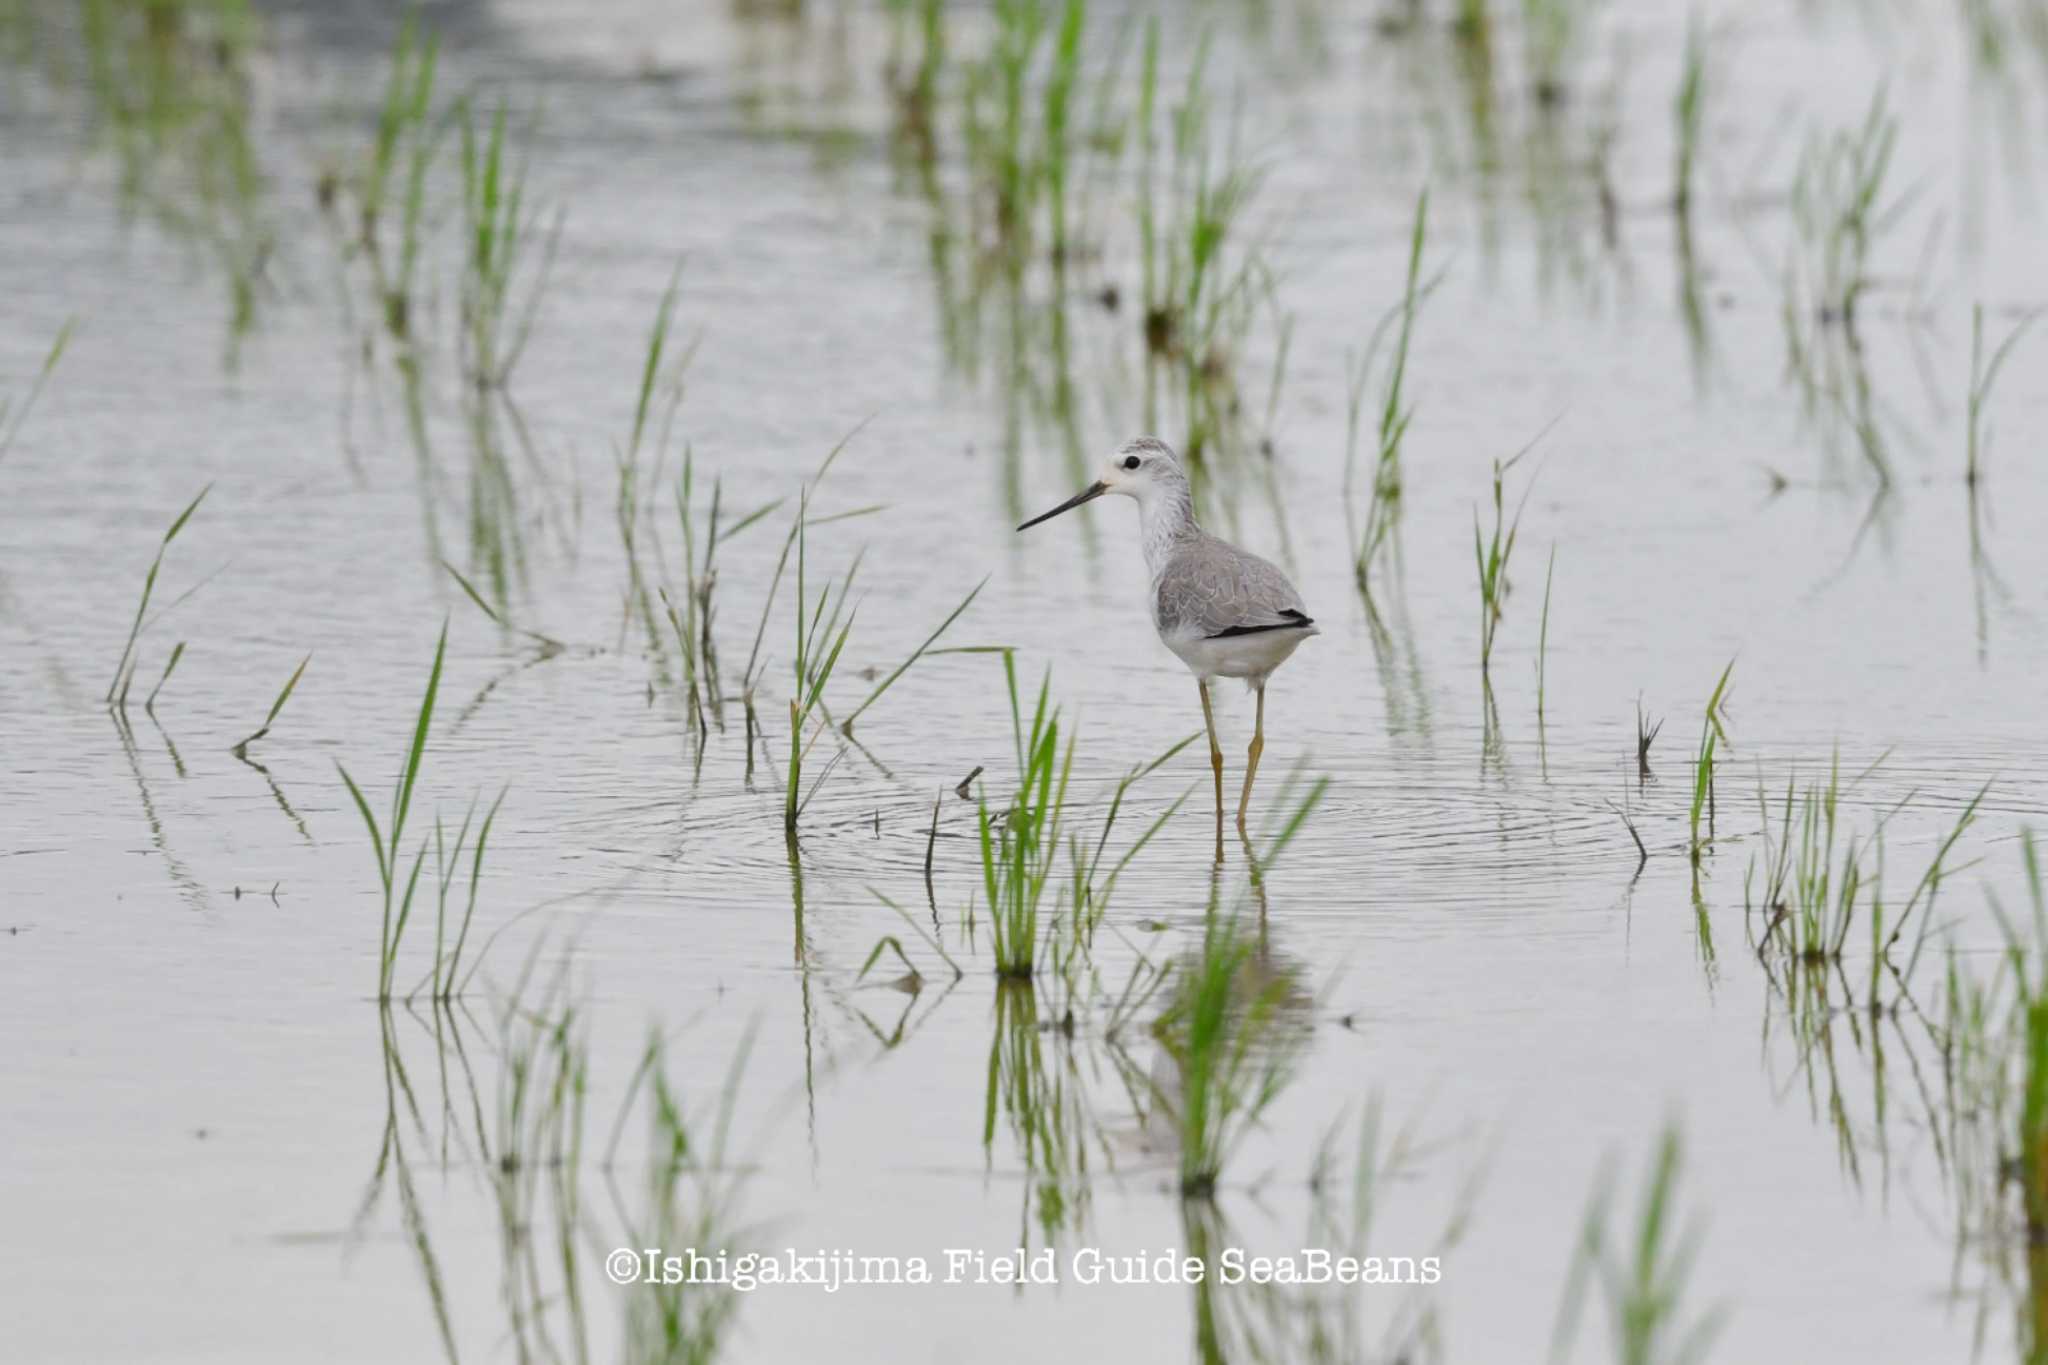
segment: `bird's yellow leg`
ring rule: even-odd
[[[1219,864],[1223,857],[1223,756],[1215,729],[1209,686],[1206,680],[1198,680],[1198,684],[1209,742],[1212,767],[1214,775],[1216,814],[1216,859]]]
[[[1257,689],[1255,733],[1248,748],[1248,763],[1237,816],[1237,826],[1241,835],[1245,831],[1248,806],[1263,749],[1263,729],[1264,687],[1262,683]]]

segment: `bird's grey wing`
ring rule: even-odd
[[[1312,625],[1298,594],[1277,566],[1214,539],[1205,539],[1176,554],[1158,580],[1155,597],[1156,623],[1163,634],[1215,638]]]

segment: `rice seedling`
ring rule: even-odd
[[[793,529],[796,547],[793,688],[788,704],[790,725],[789,755],[785,794],[785,829],[793,834],[808,797],[801,797],[803,759],[826,727],[822,725],[806,740],[805,731],[820,706],[823,690],[838,662],[852,629],[853,616],[845,612],[847,595],[859,571],[858,556],[833,595],[834,581],[828,578],[812,604],[806,592],[806,556],[809,489],[804,490]],[[812,797],[837,762],[837,755],[812,786]]]
[[[1504,488],[1507,475],[1528,452],[1528,447],[1506,461],[1494,460],[1492,479],[1493,527],[1489,538],[1482,540],[1479,518],[1475,508],[1473,521],[1474,545],[1481,609],[1480,655],[1483,687],[1490,696],[1490,663],[1498,628],[1504,617],[1505,604],[1510,591],[1508,572],[1523,510],[1534,480],[1524,489],[1512,519],[1504,519]]]
[[[466,248],[460,291],[464,371],[471,385],[483,389],[504,391],[529,339],[559,238],[560,212],[542,238],[538,263],[529,264],[528,251],[541,216],[527,207],[525,159],[508,147],[508,109],[501,103],[481,128],[473,112],[465,107],[457,124],[462,193],[462,222]]]
[[[296,668],[272,704],[263,722],[256,731],[237,743],[232,750],[237,758],[246,759],[248,746],[266,736],[303,675],[311,657],[310,652]],[[153,701],[155,692],[150,695]]]
[[[74,332],[76,319],[70,319],[62,326],[47,352],[36,374],[25,393],[18,398],[14,395],[0,395],[0,461],[4,459],[36,404],[64,353]]]
[[[1428,189],[1418,195],[1411,234],[1402,303],[1383,317],[1350,380],[1347,411],[1346,506],[1349,515],[1363,396],[1376,353],[1389,325],[1398,321],[1380,409],[1377,455],[1372,473],[1368,510],[1363,532],[1352,534],[1357,547],[1354,570],[1360,591],[1368,595],[1371,564],[1399,521],[1403,484],[1401,455],[1404,438],[1415,409],[1405,401],[1404,387],[1414,326],[1421,302],[1432,292],[1440,276],[1425,285],[1421,280],[1421,262],[1427,230]]]
[[[111,150],[123,212],[144,215],[169,238],[191,245],[222,277],[227,291],[228,334],[223,360],[233,369],[242,339],[251,331],[277,239],[251,125],[253,86],[250,58],[260,40],[260,18],[247,0],[85,0],[76,7],[75,45],[43,44],[44,74],[54,88],[81,94],[92,134]]]
[[[778,497],[727,523],[722,477],[713,477],[708,509],[700,510],[694,448],[686,441],[674,492],[683,582],[670,589],[661,534],[655,524],[650,490],[661,482],[695,342],[676,348],[671,341],[681,274],[677,267],[657,306],[640,369],[629,438],[614,450],[618,487],[613,511],[629,576],[623,632],[637,614],[663,680],[667,681],[666,650],[672,640],[679,654],[678,685],[692,732],[701,740],[712,720],[723,728],[723,697],[714,627],[719,546],[759,524],[784,504]],[[665,629],[658,623],[653,604],[658,598]]]
[[[915,147],[917,163],[929,170],[937,159],[936,115],[939,97],[939,78],[946,65],[947,49],[944,0],[890,0],[892,50],[884,71],[895,105],[894,130],[898,141]],[[913,69],[905,75],[908,64],[903,54],[905,28],[913,21],[917,30],[918,56]]]
[[[458,117],[464,259],[458,287],[460,317],[458,352],[471,437],[468,509],[471,559],[483,572],[497,601],[506,602],[514,575],[523,572],[523,534],[520,523],[519,492],[501,426],[508,429],[532,466],[540,462],[510,390],[511,378],[530,338],[558,244],[562,218],[558,211],[540,239],[538,260],[532,259],[532,246],[542,215],[527,208],[525,162],[508,147],[508,111],[502,103],[480,129],[476,116],[465,107]]]
[[[1885,189],[1897,142],[1898,122],[1889,110],[1886,91],[1880,86],[1863,121],[1856,129],[1808,139],[1790,192],[1796,239],[1785,269],[1783,322],[1790,370],[1799,381],[1810,413],[1825,400],[1827,410],[1845,415],[1861,453],[1882,488],[1890,487],[1891,473],[1858,330],[1858,302],[1876,283],[1870,260],[1874,244],[1900,220],[1916,198],[1912,190],[1889,198]]]
[[[343,270],[362,261],[372,320],[361,330],[359,349],[367,369],[371,357],[388,348],[398,382],[407,436],[413,450],[430,550],[440,555],[438,510],[433,496],[434,458],[427,418],[428,367],[433,343],[426,326],[421,276],[429,229],[427,195],[447,122],[433,107],[439,41],[409,14],[401,23],[390,62],[390,72],[370,146],[353,173],[326,172],[319,185],[318,200],[336,238]]]
[[[1839,956],[1851,925],[1858,895],[1869,888],[1863,860],[1876,844],[1851,836],[1837,867],[1836,846],[1841,785],[1838,753],[1831,763],[1825,784],[1811,784],[1797,802],[1791,782],[1787,782],[1780,833],[1773,839],[1768,801],[1761,786],[1757,795],[1763,820],[1763,848],[1759,886],[1761,908],[1768,917],[1759,945],[1761,949],[1777,945],[1782,925],[1782,948],[1788,957],[1811,966]],[[1745,886],[1746,914],[1752,913]],[[1863,779],[1851,780],[1850,791]],[[1797,838],[1793,832],[1797,809]]]
[[[1695,870],[1700,866],[1702,854],[1713,838],[1715,814],[1715,764],[1719,748],[1729,746],[1723,704],[1734,665],[1732,659],[1720,677],[1704,709],[1701,736],[1695,758],[1693,792],[1689,810],[1689,856]],[[1706,820],[1706,835],[1702,838],[1701,825],[1703,814]]]
[[[1575,63],[1588,22],[1599,7],[1598,0],[1523,0],[1523,47],[1529,69],[1530,92],[1541,110],[1559,109],[1566,101],[1569,93],[1568,71]]]
[[[1102,921],[1119,877],[1188,799],[1187,790],[1169,804],[1121,854],[1105,878],[1100,871],[1110,837],[1131,787],[1160,768],[1201,737],[1200,732],[1193,732],[1155,758],[1131,769],[1118,781],[1092,852],[1077,836],[1070,842],[1072,878],[1070,884],[1072,899],[1070,910],[1074,922],[1091,930]]]
[[[1666,1124],[1646,1167],[1631,1235],[1615,1205],[1615,1163],[1611,1160],[1596,1182],[1577,1241],[1553,1338],[1552,1358],[1560,1361],[1575,1343],[1586,1301],[1595,1285],[1608,1322],[1608,1337],[1613,1358],[1622,1365],[1690,1365],[1705,1358],[1726,1317],[1720,1307],[1689,1311],[1687,1289],[1705,1233],[1698,1214],[1688,1215],[1682,1206],[1683,1146],[1676,1124]]]
[[[1137,115],[1140,160],[1138,224],[1143,303],[1142,321],[1148,357],[1164,361],[1174,378],[1188,433],[1178,447],[1201,489],[1206,457],[1215,445],[1229,451],[1246,406],[1234,376],[1262,307],[1275,319],[1279,335],[1272,384],[1276,393],[1284,370],[1286,325],[1274,292],[1272,273],[1247,221],[1266,171],[1243,152],[1235,123],[1224,140],[1216,137],[1206,83],[1207,43],[1197,52],[1180,99],[1165,111],[1170,155],[1162,171],[1158,123],[1158,27],[1149,25],[1141,68]],[[1146,427],[1161,427],[1155,366],[1146,365]]]
[[[881,678],[867,695],[838,725],[842,733],[850,737],[856,720],[876,702],[913,666],[929,652],[939,639],[971,605],[988,581],[986,575],[912,652],[902,663]]]
[[[683,380],[694,351],[694,344],[683,347],[678,357],[670,358],[670,338],[679,291],[681,265],[677,266],[658,302],[641,364],[629,440],[613,450],[618,484],[614,507],[615,519],[628,569],[627,617],[639,613],[650,646],[656,645],[661,635],[652,612],[650,584],[655,574],[642,564],[641,535],[652,531],[649,489],[660,481],[662,459],[669,447],[669,435],[684,394]],[[654,462],[650,471],[643,474],[642,456],[655,425],[660,429],[653,442]],[[621,621],[621,644],[627,621]]]
[[[1537,663],[1537,715],[1540,726],[1545,717],[1547,677],[1547,646],[1552,584],[1554,576],[1556,546],[1553,542],[1546,570],[1545,590],[1540,621]]]
[[[1912,794],[1881,814],[1867,834],[1843,828],[1842,799],[1860,787],[1884,763],[1883,755],[1844,785],[1838,754],[1832,758],[1825,780],[1799,787],[1795,778],[1787,781],[1774,834],[1771,804],[1761,785],[1757,794],[1762,823],[1762,851],[1745,875],[1745,914],[1753,923],[1760,917],[1764,928],[1755,941],[1760,958],[1812,969],[1841,961],[1859,912],[1869,921],[1870,1005],[1876,1006],[1878,976],[1918,910],[1920,927],[1910,956],[1898,976],[1907,983],[1916,969],[1942,883],[1961,870],[1948,863],[1955,847],[1974,822],[1990,784],[1981,787],[1963,807],[1903,906],[1888,921],[1883,886],[1884,831]]]
[[[1820,322],[1854,328],[1858,298],[1872,286],[1869,254],[1874,241],[1895,222],[1911,197],[1886,202],[1885,184],[1897,142],[1897,120],[1889,111],[1886,90],[1878,89],[1863,122],[1857,129],[1809,139],[1794,179],[1791,194],[1795,225],[1810,256],[1803,279]]]
[[[181,640],[175,645],[159,679],[148,695],[145,702],[145,712],[153,717],[155,702],[172,675],[181,660],[186,647],[186,642]]]
[[[766,667],[762,657],[767,625],[793,550],[809,526],[866,515],[880,509],[869,507],[812,519],[801,510],[785,537],[774,572],[763,598],[754,638],[742,676],[742,698],[748,720],[749,742],[758,725],[756,718],[755,693]],[[845,448],[866,424],[865,419],[837,442],[800,490],[800,502],[806,505]],[[803,616],[800,593],[798,615]]]
[[[1689,17],[1679,85],[1673,101],[1674,136],[1673,209],[1682,223],[1690,219],[1694,195],[1694,184],[1704,132],[1708,103],[1712,90],[1709,79],[1709,44],[1696,12]]]
[[[978,834],[985,891],[992,929],[997,975],[1010,980],[1029,980],[1040,968],[1040,905],[1061,848],[1061,828],[1074,750],[1072,734],[1061,748],[1059,711],[1049,706],[1050,673],[1043,679],[1028,731],[1024,729],[1013,660],[1007,653],[1003,659],[1015,737],[1018,786],[1004,810],[991,814],[985,795],[978,808]]]
[[[1980,302],[1972,306],[1972,334],[1970,380],[1968,393],[1965,482],[1973,492],[1978,486],[1981,472],[1980,457],[1989,440],[1989,432],[1983,419],[1997,377],[2015,345],[2042,315],[2040,311],[2032,311],[2023,316],[1986,360],[1984,356],[1983,308]]]
[[[963,141],[969,172],[977,191],[977,213],[986,213],[976,236],[1018,264],[1038,253],[1040,245],[1057,268],[1072,252],[1070,187],[1081,146],[1074,116],[1087,11],[1085,0],[1064,0],[1055,19],[1048,0],[1000,0],[993,8],[994,34],[988,53],[964,68]],[[926,64],[942,49],[939,19],[926,16]],[[923,80],[935,74],[924,68]]]
[[[2038,850],[2031,831],[2023,831],[2022,856],[2032,913],[2030,944],[1993,899],[2006,939],[2005,965],[2012,975],[2013,1014],[2019,1021],[2021,1087],[2016,1159],[2029,1240],[2037,1245],[2048,1231],[2048,911]]]
[[[1165,807],[1103,873],[1109,842],[1131,789],[1200,737],[1192,733],[1155,758],[1126,772],[1112,792],[1099,833],[1091,840],[1074,827],[1067,795],[1078,738],[1070,727],[1062,744],[1060,710],[1050,701],[1050,672],[1043,677],[1027,728],[1011,650],[1001,650],[1018,775],[1016,788],[999,808],[992,809],[985,790],[978,799],[977,828],[984,889],[990,916],[996,972],[1004,980],[1024,981],[1049,976],[1071,988],[1087,959],[1093,933],[1106,911],[1119,876],[1185,802],[1186,792]],[[1060,871],[1063,853],[1068,879],[1064,896],[1048,895]]]
[[[800,493],[798,508],[764,602],[759,628],[744,676],[744,698],[749,719],[749,744],[753,727],[755,670],[770,610],[792,548],[796,557],[793,686],[788,702],[791,728],[785,797],[785,829],[793,834],[802,811],[817,793],[845,750],[835,755],[805,793],[802,786],[803,763],[822,736],[835,729],[850,742],[852,724],[922,658],[974,600],[987,580],[977,584],[905,661],[886,674],[842,722],[835,722],[824,703],[824,692],[850,636],[857,610],[848,611],[848,599],[859,572],[863,555],[857,554],[843,578],[829,578],[812,598],[807,589],[808,527],[877,510],[869,507],[813,521],[808,506],[812,491],[845,444],[842,440]]]
[[[365,294],[370,308],[354,351],[366,369],[384,353],[397,376],[407,433],[413,448],[430,551],[440,558],[441,489],[428,416],[437,341],[424,305],[436,292],[425,276],[439,257],[433,249],[437,219],[429,199],[445,184],[444,152],[452,139],[455,212],[453,365],[469,450],[463,492],[470,571],[500,608],[523,571],[527,526],[535,520],[523,497],[547,491],[544,466],[512,391],[513,378],[534,329],[550,275],[563,217],[532,206],[525,157],[515,145],[512,113],[503,103],[485,115],[467,97],[437,107],[438,44],[411,18],[400,28],[375,129],[355,169],[323,173],[317,197],[337,241],[344,280],[343,301]],[[515,454],[541,479],[524,490],[514,468]]]
[[[455,581],[472,604],[502,630],[524,638],[536,648],[535,661],[545,660],[565,651],[569,647],[556,638],[520,625],[510,619],[502,612],[491,605],[464,575],[445,560],[440,560],[441,566]]]
[[[2048,887],[2044,887],[2038,844],[2032,829],[2021,829],[2019,851],[2027,911],[2016,916],[1991,892],[1991,908],[2004,943],[1988,975],[1965,967],[1972,955],[1951,941],[1941,996],[1941,1019],[1928,1027],[1940,1043],[1944,1090],[1941,1124],[1955,1185],[1957,1286],[1966,1262],[1977,1262],[1985,1272],[1979,1328],[1998,1297],[2010,1300],[2015,1358],[2034,1363],[2048,1351],[2048,1173]]]
[[[437,890],[434,960],[424,985],[431,988],[430,998],[444,1003],[456,995],[469,978],[462,972],[463,956],[475,915],[482,870],[492,828],[508,789],[503,788],[485,814],[470,852],[468,887],[460,923],[454,926],[454,940],[450,944],[448,901],[453,882],[462,862],[476,804],[473,800],[458,831],[452,849],[446,844],[443,826],[437,813],[435,831]]]
[[[1643,710],[1640,695],[1636,704],[1636,757],[1639,785],[1648,781],[1652,775],[1648,760],[1652,745],[1661,731],[1663,721],[1662,717],[1653,723],[1649,722]]]
[[[445,655],[447,631],[444,623],[411,739],[398,772],[385,824],[380,825],[362,792],[345,767],[337,761],[337,769],[371,837],[382,893],[382,909],[377,996],[379,1003],[392,999],[397,957],[410,916],[427,847],[423,840],[407,874],[401,863],[404,836],[430,731]]]
[[[171,523],[161,540],[156,554],[147,572],[135,615],[115,672],[104,699],[108,705],[124,711],[135,662],[136,644],[146,625],[145,618],[164,559],[171,545],[204,500],[211,488],[210,483],[185,507]]]

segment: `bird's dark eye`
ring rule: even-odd
[[[1136,470],[1140,465],[1141,461],[1138,456],[1133,455],[1126,458],[1123,463],[1124,470]]]

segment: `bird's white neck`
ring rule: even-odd
[[[1156,579],[1169,559],[1176,543],[1199,533],[1189,484],[1183,478],[1148,487],[1139,499],[1142,545],[1148,568]]]

